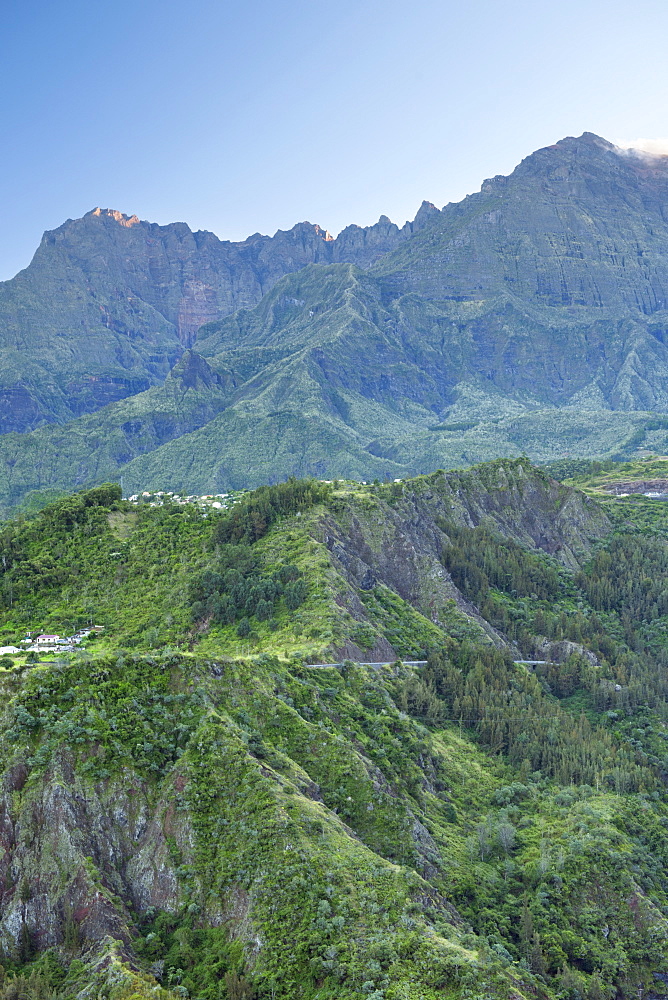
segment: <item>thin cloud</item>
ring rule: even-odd
[[[622,150],[630,152],[637,152],[652,156],[668,156],[668,138],[639,138],[632,140],[619,140],[614,143]]]

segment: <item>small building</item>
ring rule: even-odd
[[[14,655],[20,653],[21,651],[18,647],[11,645],[6,646],[0,646],[0,656],[5,655]]]
[[[30,649],[30,651],[36,651],[40,652],[45,651],[54,650],[59,647],[60,635],[42,634],[34,639],[33,645]]]

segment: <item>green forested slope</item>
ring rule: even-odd
[[[0,933],[5,954],[1,995],[149,997],[158,978],[166,995],[197,998],[278,997],[582,997],[589,1000],[651,988],[668,959],[666,691],[664,507],[656,506],[654,529],[553,481],[523,460],[385,486],[294,482],[257,491],[227,511],[203,515],[196,507],[130,505],[110,486],[58,502],[34,517],[5,524],[0,539],[3,571],[1,620],[5,642],[17,641],[26,626],[65,632],[92,619],[106,629],[85,651],[3,667]],[[532,668],[514,660],[551,659]],[[396,656],[429,662],[405,667]],[[379,662],[360,667],[344,657]]]
[[[546,462],[571,454],[583,457],[626,457],[642,447],[663,451],[668,433],[668,417],[637,409],[642,400],[611,411],[598,391],[568,406],[548,389],[557,367],[563,384],[563,365],[535,318],[525,317],[522,352],[510,368],[503,352],[486,359],[472,347],[481,324],[497,323],[489,309],[467,309],[468,319],[459,316],[462,306],[426,304],[409,295],[384,306],[378,282],[351,265],[313,266],[280,281],[257,308],[201,330],[196,352],[188,351],[163,384],[66,425],[0,437],[0,498],[8,510],[28,492],[54,486],[64,489],[122,477],[126,491],[175,488],[205,492],[252,487],[293,474],[365,479],[404,477],[435,467],[451,468],[508,455],[525,455]],[[648,363],[658,384],[665,380],[659,363]],[[579,364],[573,343],[566,352],[571,364]],[[521,384],[512,385],[514,368],[522,372]]]
[[[187,350],[161,385],[113,404],[107,408],[65,425],[50,425],[28,434],[13,433],[0,436],[1,465],[0,486],[4,509],[10,509],[32,491],[67,490],[74,481],[78,485],[104,482],[115,476],[121,478],[123,466],[137,456],[205,424],[226,405],[231,393],[230,374],[216,374],[201,356]]]

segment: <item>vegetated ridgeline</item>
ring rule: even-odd
[[[106,486],[59,501],[34,516],[5,524],[0,535],[3,568],[0,625],[6,643],[19,644],[26,629],[65,633],[93,619],[106,627],[81,652],[30,663],[25,656],[3,659],[0,932],[3,950],[0,997],[339,998],[603,997],[651,992],[668,969],[668,808],[665,803],[666,591],[668,508],[655,503],[653,526],[634,524],[635,503],[596,502],[518,459],[386,485],[292,481],[248,494],[228,510],[122,501],[118,487]],[[346,655],[366,660],[427,659],[427,666],[358,667]],[[343,662],[342,668],[311,669],[328,658]],[[545,659],[533,669],[512,660]]]
[[[6,513],[32,491],[79,488],[122,477],[126,489],[179,489],[207,493],[259,485],[289,476],[394,478],[524,453],[541,462],[570,458],[626,458],[668,450],[668,312],[666,308],[668,157],[636,155],[587,132],[532,153],[507,177],[493,177],[475,194],[440,211],[425,202],[415,220],[400,230],[385,218],[366,230],[351,226],[335,239],[305,222],[288,232],[232,244],[177,224],[161,227],[108,211],[96,211],[46,234],[30,267],[0,287],[0,436],[0,506]]]

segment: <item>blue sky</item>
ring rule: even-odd
[[[3,1],[0,41],[1,122],[0,278],[7,278],[28,263],[43,232],[100,204],[158,222],[180,221],[237,240],[257,231],[270,233],[308,218],[335,233],[349,223],[371,224],[384,212],[399,223],[414,215],[423,197],[441,206],[479,188],[484,177],[508,172],[531,150],[588,129],[613,140],[668,136],[668,88],[664,52],[668,21],[666,0],[636,0],[633,4],[594,0],[440,0],[250,0],[246,2],[149,0],[25,0],[20,4]]]

